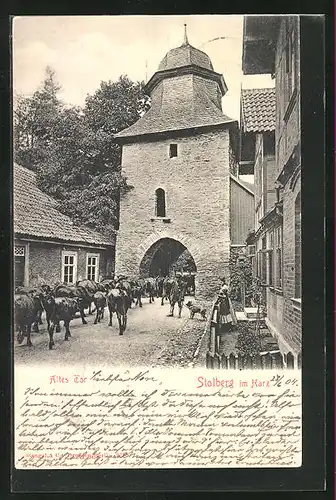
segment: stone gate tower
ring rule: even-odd
[[[180,47],[170,50],[162,60],[157,71],[146,84],[146,91],[151,97],[151,109],[133,125],[117,134],[116,139],[122,146],[122,169],[133,189],[122,198],[120,208],[120,228],[117,236],[116,251],[116,273],[130,276],[166,274],[170,263],[187,249],[193,257],[196,267],[196,297],[211,298],[218,290],[220,277],[228,274],[230,247],[230,171],[234,149],[231,144],[237,130],[237,122],[223,115],[221,101],[227,89],[223,76],[215,72],[210,59],[206,54],[190,45],[185,31],[184,43]]]

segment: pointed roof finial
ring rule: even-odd
[[[184,24],[184,38],[183,45],[188,45],[189,43],[187,35],[187,24]]]

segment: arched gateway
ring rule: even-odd
[[[196,298],[212,299],[218,291],[220,284],[219,277],[229,274],[230,238],[230,171],[236,163],[235,159],[237,122],[224,115],[222,109],[222,96],[228,91],[223,76],[214,71],[210,58],[203,52],[191,46],[185,36],[184,43],[166,54],[157,71],[148,82],[145,89],[151,100],[151,109],[134,124],[116,135],[115,139],[122,145],[122,170],[132,188],[120,201],[120,224],[116,244],[116,273],[135,276],[165,274],[184,251],[190,252],[196,271]]]
[[[185,272],[189,271],[195,273],[197,269],[194,259],[186,247],[177,240],[169,238],[161,238],[151,245],[145,253],[140,263],[139,270],[140,277],[146,277],[167,276],[180,271]]]

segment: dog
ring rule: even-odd
[[[186,307],[189,309],[190,313],[190,319],[193,319],[196,313],[200,314],[203,319],[206,320],[206,309],[203,309],[199,306],[194,304],[190,301],[186,303]]]

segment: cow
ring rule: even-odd
[[[50,310],[50,325],[48,329],[49,337],[49,349],[51,350],[55,344],[53,336],[55,327],[60,326],[60,321],[64,322],[65,331],[65,335],[64,340],[67,341],[71,335],[69,326],[71,321],[75,316],[78,309],[78,301],[81,300],[77,297],[73,298],[67,297],[58,297],[54,298],[50,296],[49,298]]]
[[[78,308],[82,320],[82,324],[87,324],[85,317],[84,309],[88,308],[92,301],[92,297],[87,291],[84,287],[80,286],[64,285],[58,285],[54,290],[55,297],[60,297],[77,298]]]
[[[27,338],[27,345],[32,347],[31,337],[31,327],[34,322],[35,324],[38,312],[42,308],[41,301],[39,295],[33,294],[23,293],[21,294],[16,294],[14,297],[14,321],[15,329],[18,331],[17,336],[17,340],[21,345],[25,335]]]
[[[130,281],[130,283],[132,291],[132,298],[135,303],[135,306],[139,305],[140,309],[142,306],[142,296],[144,293],[145,282],[144,280],[140,278],[141,279],[134,279]]]
[[[106,305],[106,296],[103,291],[97,291],[94,295],[93,297],[93,301],[95,305],[96,311],[96,317],[93,324],[98,324],[96,323],[101,321],[100,320],[104,318],[104,309]]]
[[[144,279],[144,293],[146,293],[149,297],[149,303],[153,303],[154,302],[157,289],[156,288],[156,282],[155,278],[150,277]]]
[[[119,335],[123,335],[123,333],[126,329],[127,323],[127,313],[129,306],[129,298],[125,290],[119,288],[111,289],[107,295],[107,302],[109,311],[109,315],[110,319],[109,322],[109,326],[112,326],[112,319],[113,313],[116,313],[118,319],[119,327]]]
[[[178,317],[181,318],[181,314],[185,295],[186,289],[186,284],[182,277],[178,277],[173,280],[169,294],[170,309],[170,313],[167,317],[172,317],[174,314],[174,309],[176,302],[178,305],[178,311],[179,309]]]
[[[89,308],[88,315],[96,311],[90,309],[93,301],[93,297],[96,292],[99,291],[105,291],[104,287],[103,285],[92,280],[86,279],[84,280],[78,281],[76,282],[76,286],[82,287],[86,290],[87,294],[91,297],[91,301],[89,305]]]
[[[166,277],[160,276],[159,275],[156,279],[156,284],[157,296],[158,298],[163,296],[163,286],[165,278]]]
[[[115,279],[113,278],[104,278],[99,284],[102,289],[101,291],[103,291],[106,293],[108,293],[108,291],[115,287],[116,283]]]
[[[32,328],[33,332],[38,333],[39,331],[38,325],[43,325],[42,319],[43,307],[43,298],[50,290],[50,285],[42,285],[35,287],[26,287],[20,286],[15,289],[15,294],[22,295],[27,295],[31,297],[39,299],[36,303],[37,309],[36,318],[32,324]]]
[[[164,299],[168,300],[172,284],[173,284],[174,280],[174,278],[170,277],[165,277],[163,283],[162,288],[163,292],[162,290],[161,306],[165,305],[164,304]]]
[[[119,277],[116,282],[115,288],[118,289],[123,290],[126,294],[128,298],[129,301],[128,308],[132,308],[131,307],[133,300],[133,296],[132,287],[130,281],[125,277]]]

